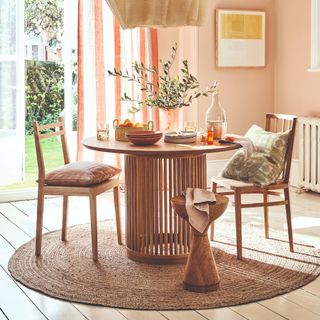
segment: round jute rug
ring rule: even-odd
[[[43,235],[42,256],[36,259],[34,255],[34,240],[22,245],[10,259],[9,270],[14,278],[29,287],[52,296],[70,301],[101,305],[112,307],[157,310],[211,308],[241,304],[268,298],[291,291],[315,279],[320,272],[320,251],[306,245],[295,244],[295,253],[289,252],[285,234],[277,233],[271,234],[273,239],[264,239],[262,230],[252,226],[245,225],[243,230],[244,246],[244,258],[241,262],[236,259],[234,241],[234,228],[232,224],[226,223],[219,224],[217,239],[212,245],[221,279],[221,285],[219,291],[208,293],[192,293],[184,290],[182,284],[184,265],[149,265],[131,261],[126,256],[125,247],[117,244],[115,231],[110,227],[110,223],[102,222],[99,226],[99,262],[93,262],[91,256],[90,225],[81,225],[68,229],[68,242],[64,243],[60,240],[60,230]]]

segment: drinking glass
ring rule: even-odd
[[[196,125],[194,121],[185,121],[184,124],[184,131],[193,132],[197,131],[196,130]]]
[[[109,138],[109,124],[107,123],[98,123],[97,126],[97,140],[102,141],[108,140]]]
[[[197,132],[197,142],[200,143],[207,143],[207,133],[205,129],[201,128],[199,128],[199,130]]]

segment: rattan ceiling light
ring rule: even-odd
[[[166,27],[189,26],[200,26],[205,23],[208,11],[209,0],[106,0],[112,11],[119,21],[120,24],[123,29],[139,27]]]

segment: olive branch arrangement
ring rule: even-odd
[[[175,109],[190,106],[193,100],[198,98],[201,96],[208,96],[208,93],[212,93],[217,90],[218,82],[216,81],[209,87],[202,91],[199,89],[200,85],[196,77],[189,73],[188,60],[183,60],[181,70],[181,78],[177,75],[171,76],[170,72],[177,53],[177,44],[176,42],[172,49],[169,61],[165,62],[160,61],[161,74],[159,74],[157,68],[154,66],[148,68],[144,64],[137,61],[134,61],[132,65],[132,74],[129,74],[128,69],[124,72],[115,68],[113,71],[108,70],[108,74],[111,76],[118,76],[132,82],[138,83],[142,96],[135,98],[128,96],[126,92],[121,98],[122,101],[129,102],[138,105],[129,107],[129,112],[135,113],[145,107],[158,108],[166,110]],[[149,79],[152,79],[155,73],[159,78],[159,82],[155,84]]]

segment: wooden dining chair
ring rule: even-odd
[[[64,120],[61,116],[58,122],[43,125],[39,125],[35,120],[33,123],[34,135],[38,167],[38,192],[36,234],[36,241],[35,256],[41,255],[42,230],[43,224],[44,199],[45,195],[59,195],[63,196],[63,211],[61,240],[66,242],[67,236],[68,196],[88,196],[90,201],[90,210],[92,249],[93,260],[97,260],[98,256],[97,221],[97,212],[96,196],[113,188],[118,243],[122,244],[121,235],[119,179],[120,169],[105,164],[85,161],[70,163],[69,155],[65,132]],[[43,139],[51,138],[53,137],[60,137],[62,150],[64,161],[64,166],[50,172],[46,173],[41,143]]]
[[[295,116],[279,114],[266,114],[266,131],[275,132],[283,132],[290,129],[290,132],[283,170],[277,182],[266,186],[260,186],[236,180],[220,177],[215,177],[211,179],[212,183],[212,191],[216,193],[218,185],[231,191],[223,192],[218,193],[222,195],[234,195],[236,233],[237,251],[237,258],[242,260],[242,223],[241,210],[244,208],[264,207],[264,215],[265,237],[269,239],[269,229],[268,208],[271,206],[285,205],[290,252],[294,251],[292,231],[291,212],[289,190],[289,181],[294,139],[297,121],[297,117]],[[242,194],[263,194],[263,202],[246,203],[242,203]],[[282,197],[282,200],[276,201],[269,201],[269,195],[278,196]],[[211,240],[214,240],[214,222],[211,226]],[[279,192],[279,190],[283,190],[283,192]]]

